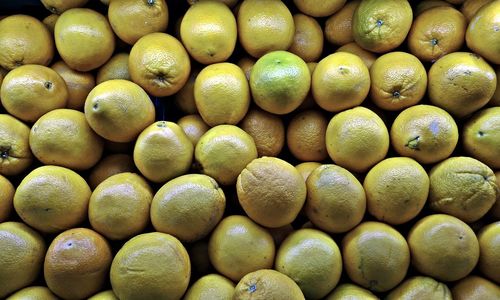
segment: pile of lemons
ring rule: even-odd
[[[0,299],[215,299],[292,300],[307,299],[500,299],[500,0],[321,0],[199,0],[178,1],[158,0],[41,0],[38,11],[15,11],[0,18]]]

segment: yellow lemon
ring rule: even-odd
[[[346,2],[346,0],[327,0],[319,2],[312,0],[293,0],[294,3],[300,11],[313,17],[324,17],[329,16],[333,14],[342,8]]]
[[[87,299],[90,300],[119,300],[113,292],[112,290],[107,290],[98,293]]]
[[[29,146],[29,140],[30,128],[20,121],[8,114],[0,114],[0,174],[7,176],[12,176],[20,174],[28,168],[31,164],[33,159],[33,155]]]
[[[177,124],[182,128],[186,135],[190,140],[193,144],[195,147],[202,135],[207,132],[210,128],[204,121],[200,115],[196,114],[187,115],[178,120]]]
[[[262,269],[247,274],[239,281],[235,288],[235,293],[232,300],[272,299],[303,300],[305,299],[304,295],[297,284],[287,276],[277,271],[268,269]]]
[[[108,178],[116,174],[135,171],[135,167],[133,159],[131,155],[117,153],[119,154],[111,154],[103,157],[92,169],[89,175],[88,182],[91,189],[95,189],[99,184]]]
[[[493,107],[491,108],[483,109],[474,114],[471,119],[468,120],[464,127],[462,136],[463,138],[463,145],[466,152],[483,162],[493,169],[500,169],[500,107]]]
[[[390,292],[387,296],[386,300],[395,300],[424,299],[447,300],[453,300],[451,293],[449,289],[446,284],[439,282],[434,279],[430,277],[422,276],[416,276],[409,278],[403,282],[397,287]]]
[[[338,52],[345,52],[357,55],[363,61],[366,66],[370,69],[372,64],[375,62],[376,58],[377,58],[375,54],[362,48],[357,44],[355,42],[351,42],[340,47],[335,51]]]
[[[354,284],[349,283],[345,283],[336,287],[324,300],[348,300],[346,299],[353,300],[378,300],[380,299],[368,290]]]
[[[323,50],[323,43],[324,41],[323,32],[318,22],[312,17],[302,14],[295,14],[293,18],[295,26],[295,31],[292,44],[287,50],[302,58],[306,62],[313,62],[318,60]]]
[[[304,162],[295,166],[298,172],[299,171],[305,182],[307,179],[314,170],[320,166],[321,166],[321,163],[317,162]]]
[[[478,262],[479,269],[484,275],[494,281],[495,283],[500,284],[500,238],[499,240],[500,232],[500,221],[497,221],[486,226],[482,228],[477,236],[479,244],[480,249],[479,264]]]
[[[500,4],[497,0],[482,6],[470,21],[465,36],[467,47],[476,53],[480,55],[489,61],[494,64],[500,64],[500,44]]]
[[[67,89],[68,93],[68,99],[66,107],[72,109],[80,110],[84,107],[85,101],[87,97],[90,92],[96,85],[96,81],[93,74],[89,72],[80,72],[72,69],[63,61],[58,61],[50,67],[59,74],[63,79],[66,84]]]
[[[113,56],[102,66],[99,69],[96,76],[96,83],[99,84],[105,81],[114,79],[118,79],[131,80],[131,79],[128,67],[129,55],[128,53],[118,53]]]
[[[478,11],[485,5],[493,1],[494,0],[465,0],[462,5],[460,9],[460,10],[465,17],[468,22],[470,22]]]
[[[47,300],[58,300],[59,298],[51,292],[49,288],[41,286],[30,286],[32,287],[27,287],[20,290],[9,296],[6,300],[34,300],[38,299]]]
[[[60,14],[69,9],[73,8],[82,7],[86,5],[88,1],[89,0],[64,0],[66,1],[60,0],[41,0],[42,3],[45,7],[49,11],[54,14]]]
[[[186,293],[183,299],[186,300],[212,299],[225,300],[232,300],[235,288],[235,284],[228,279],[220,275],[216,274],[210,274],[202,277],[192,284]]]

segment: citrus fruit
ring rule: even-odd
[[[234,292],[235,286],[233,282],[226,278],[220,275],[216,274],[210,274],[202,277],[192,284],[184,296],[184,300],[214,299],[225,300],[232,300]]]
[[[32,287],[27,287],[20,290],[7,297],[6,300],[34,300],[38,299],[47,300],[58,300],[59,298],[51,292],[49,288],[42,286],[30,286]]]
[[[458,142],[458,128],[456,123],[452,116],[442,109],[438,107],[430,105],[416,105],[403,110],[396,118],[393,123],[390,131],[391,143],[396,152],[401,155],[413,158],[421,163],[428,164],[438,162],[450,156],[453,152]]]
[[[326,133],[326,146],[329,155],[336,164],[354,172],[362,172],[366,171],[385,157],[388,151],[389,145],[389,135],[386,126],[380,117],[372,111],[363,107],[356,107],[336,114],[331,120],[328,125]]]
[[[248,81],[250,78],[251,70],[256,61],[253,57],[247,56],[245,56],[238,61],[237,64],[244,72],[247,79]]]
[[[162,121],[158,121],[147,127],[137,138],[133,152],[133,156],[135,164],[139,171],[148,179],[154,182],[165,182],[180,175],[185,174],[191,166],[194,149],[193,145],[180,126],[172,122]]]
[[[108,178],[116,174],[135,171],[135,167],[132,156],[125,154],[111,154],[102,158],[92,169],[89,175],[88,179],[88,183],[92,190],[96,188],[99,184]]]
[[[4,18],[0,22],[0,66],[8,70],[11,70],[20,66],[28,64],[35,64],[47,66],[54,56],[54,42],[51,34],[44,24],[34,17],[26,15],[12,15]]]
[[[321,299],[327,295],[337,284],[340,278],[342,271],[342,260],[340,250],[334,240],[329,236],[321,231],[314,229],[300,229],[290,234],[282,243],[276,255],[276,270],[288,276],[298,284],[307,299]]]
[[[483,162],[493,169],[500,169],[500,107],[493,107],[491,108],[483,109],[474,114],[471,119],[468,120],[464,127],[462,136],[463,138],[463,145],[466,152]]]
[[[272,228],[280,227],[289,224],[295,220],[305,202],[306,194],[306,186],[302,177],[298,171],[289,163],[281,159],[273,157],[263,157],[255,159],[248,164],[241,172],[236,183],[237,194],[239,202],[243,209],[250,218],[261,225]]]
[[[78,71],[89,71],[97,68],[104,64],[112,55],[115,48],[115,38],[111,27],[106,17],[95,11],[87,8],[73,8],[62,13],[58,19],[54,31],[55,43],[57,50],[61,57],[66,63],[71,68]]]
[[[420,15],[420,14],[429,9],[436,7],[446,6],[449,7],[455,7],[450,3],[444,0],[421,0],[423,1],[419,1],[415,8],[415,12],[416,16]],[[477,0],[472,0],[475,1]]]
[[[495,68],[496,75],[497,81],[497,86],[495,92],[493,96],[489,102],[490,105],[495,106],[500,106],[500,66],[497,65]],[[0,82],[1,84],[1,79]]]
[[[195,101],[194,94],[194,85],[196,78],[200,71],[198,68],[191,70],[189,77],[187,81],[184,85],[178,92],[173,95],[176,106],[184,113],[189,114],[194,114],[198,113]]]
[[[196,78],[194,86],[194,97],[196,106],[199,113],[205,122],[210,126],[214,126],[222,124],[229,124],[234,125],[241,121],[247,112],[250,102],[250,90],[247,79],[241,68],[234,64],[225,62],[212,64],[203,68]]]
[[[145,1],[125,0],[112,0],[108,8],[108,18],[111,26],[115,34],[123,41],[133,46],[133,44],[142,37],[150,33],[157,32],[164,32],[167,28],[169,17],[167,3],[165,0],[149,0]]]
[[[475,299],[498,299],[500,296],[500,289],[498,285],[490,281],[478,276],[471,275],[461,280],[455,284],[451,290],[454,299],[458,300]]]
[[[83,178],[75,172],[67,168],[56,166],[42,166],[35,169],[25,176],[17,188],[14,197],[14,207],[17,213],[24,222],[39,231],[46,233],[57,233],[76,226],[85,220],[87,216],[88,204],[91,193],[91,190]]]
[[[41,0],[42,4],[46,7],[45,8],[54,14],[60,14],[67,10],[73,8],[82,7],[89,1],[87,0],[72,0],[68,1],[68,0],[64,1],[58,0]]]
[[[467,22],[464,16],[456,8],[445,6],[439,6],[427,10],[417,16],[408,35],[408,46],[411,53],[423,61],[432,62],[449,53],[457,51],[461,48],[465,41],[465,34]]]
[[[287,276],[277,271],[269,269],[262,269],[247,274],[236,284],[233,300],[269,299],[303,300],[304,296],[299,287],[294,281]]]
[[[384,53],[396,48],[403,43],[410,29],[413,18],[413,14],[410,4],[405,0],[362,0],[354,13],[352,21],[352,33],[355,42],[365,49],[377,53]]]
[[[414,105],[421,101],[426,92],[427,86],[427,74],[423,65],[418,58],[408,53],[402,52],[392,52],[383,55],[376,59],[370,69],[371,86],[370,89],[370,98],[376,105],[385,110],[400,110]]]
[[[89,297],[99,291],[105,283],[107,278],[112,259],[111,249],[104,237],[89,229],[85,228],[74,228],[63,232],[56,236],[50,245],[45,256],[44,269],[44,277],[50,290],[60,297],[67,299],[69,298],[78,299]]]
[[[55,14],[51,14],[43,19],[42,22],[53,36],[54,33],[55,27],[56,22],[59,17],[59,15]]]
[[[66,84],[68,95],[66,107],[72,109],[81,110],[84,106],[85,101],[87,97],[90,92],[95,86],[96,82],[93,74],[89,72],[80,72],[72,69],[63,61],[58,61],[50,67],[59,74],[63,79]]]
[[[191,264],[187,251],[177,238],[168,234],[156,232],[151,232],[138,235],[127,241],[114,257],[111,267],[110,274],[111,283],[113,291],[119,299],[180,299],[187,289],[191,274],[190,270]]]
[[[0,97],[2,105],[9,114],[25,122],[34,122],[44,114],[54,109],[65,107],[67,105],[68,91],[64,79],[53,70],[47,67],[39,65],[23,65],[7,73],[1,85]]]
[[[190,140],[193,144],[195,146],[203,134],[211,128],[204,122],[204,121],[200,115],[196,114],[187,115],[178,120],[177,124],[182,128],[186,135]]]
[[[206,175],[198,174],[188,174],[171,180],[162,186],[155,195],[151,204],[151,220],[154,227],[157,231],[171,234],[177,237],[182,241],[191,242],[201,239],[206,236],[212,231],[222,218],[226,204],[226,199],[223,191],[214,179]]]
[[[13,199],[15,191],[15,189],[11,182],[6,178],[4,176],[0,175],[0,189],[2,192],[0,195],[0,223],[7,221],[13,208]]]
[[[295,29],[293,17],[286,5],[281,1],[273,0],[269,1],[253,0],[243,0],[240,5],[237,15],[237,25],[239,42],[247,53],[254,57],[258,58],[269,52],[279,50],[285,50],[292,46]]]
[[[369,70],[376,59],[376,55],[362,48],[357,44],[355,42],[351,42],[340,47],[335,51],[338,52],[345,52],[353,54],[358,56],[364,63],[368,68]]]
[[[320,166],[321,166],[321,163],[317,162],[304,162],[295,166],[295,167],[299,173],[300,173],[304,180],[305,181],[307,180],[309,176],[314,170]]]
[[[354,284],[349,283],[345,283],[336,287],[324,300],[348,300],[346,299],[353,300],[375,300],[380,299],[368,290]]]
[[[467,223],[474,222],[478,220],[488,212],[495,202],[499,191],[495,175],[491,169],[481,162],[473,158],[467,157],[451,157],[434,166],[429,173],[430,183],[429,202],[431,208],[438,212],[445,213],[456,217]]]
[[[96,294],[89,298],[87,299],[90,300],[119,300],[113,292],[112,290],[106,290]]]
[[[153,197],[153,192],[145,179],[134,173],[125,172],[111,176],[103,181],[95,188],[89,200],[88,217],[92,228],[107,238],[113,240],[121,240],[129,238],[142,232],[148,224],[150,219],[150,207]]]
[[[210,261],[209,257],[208,244],[208,239],[203,239],[190,244],[188,251],[191,262],[192,268],[192,273],[196,275],[205,275],[213,272],[213,268]]]
[[[103,139],[93,131],[88,124],[82,112],[70,109],[57,109],[47,113],[38,119],[31,129],[29,141],[31,150],[35,157],[44,164],[57,165],[76,170],[85,170],[90,168],[96,164],[101,157],[103,150]]]
[[[33,158],[29,145],[29,140],[30,128],[20,121],[8,114],[0,114],[0,174],[7,176],[17,175],[26,170],[31,165]]]
[[[446,284],[437,281],[430,277],[422,276],[415,276],[407,279],[394,289],[387,295],[387,300],[395,300],[424,299],[447,300],[453,300],[451,293],[449,289]]]
[[[311,76],[306,63],[298,56],[292,53],[285,51],[273,51],[259,58],[252,68],[249,82],[252,96],[255,103],[261,108],[271,113],[283,115],[289,113],[297,108],[304,100],[309,92],[311,81]]]
[[[87,121],[92,129],[98,134],[108,140],[116,142],[131,142],[149,125],[153,123],[155,118],[155,108],[146,92],[138,85],[130,81],[119,79],[115,79],[106,81],[96,86],[89,94],[86,100],[84,110]]]
[[[197,61],[203,64],[211,64],[225,61],[230,57],[234,50],[237,39],[237,25],[235,17],[227,5],[218,1],[199,1],[190,6],[184,15],[181,22],[180,29],[180,34],[182,41],[190,55]]]
[[[287,129],[287,137],[286,137],[288,148],[294,157],[302,161],[320,161],[325,160],[328,156],[325,143],[325,135],[328,122],[325,116],[320,112],[316,110],[309,110],[296,114],[291,120]]]
[[[312,75],[311,91],[315,101],[322,108],[331,112],[336,112],[357,106],[362,103],[368,94],[370,89],[370,74],[368,69],[362,60],[357,55],[345,52],[338,52],[329,55],[321,60],[316,67]]]
[[[150,94],[154,96],[161,97],[173,95],[181,89],[188,79],[190,73],[191,67],[189,56],[181,42],[169,34],[156,32],[145,35],[136,42],[130,51],[129,62],[129,71],[131,79],[142,87]]]
[[[465,0],[462,5],[460,9],[460,10],[465,17],[468,22],[470,22],[479,10],[481,8],[485,5],[493,1],[494,0]]]
[[[335,233],[347,232],[360,223],[363,218],[366,208],[366,199],[365,192],[361,184],[350,172],[343,168],[332,164],[326,164],[318,167],[312,171],[306,181],[307,191],[307,199],[305,205],[305,213],[315,226],[325,231]]]
[[[0,297],[4,297],[32,283],[37,277],[40,270],[41,270],[46,249],[45,243],[41,235],[23,223],[15,222],[5,222],[0,224],[0,280],[2,283],[0,286]]]
[[[492,280],[498,284],[500,284],[500,221],[497,221],[486,226],[482,228],[477,236],[479,243],[480,250],[479,263],[479,269],[484,275]]]
[[[201,172],[214,178],[219,184],[226,185],[230,185],[235,183],[239,174],[253,159],[257,158],[257,149],[252,137],[244,131],[238,127],[233,125],[218,125],[208,130],[199,140],[195,148],[194,156],[197,166]]]
[[[497,195],[497,199],[490,211],[490,215],[491,215],[495,218],[500,219],[500,191]],[[496,179],[497,181],[497,185],[499,185],[500,181],[500,171],[496,171],[495,174]]]
[[[427,200],[429,192],[429,178],[424,168],[417,162],[411,158],[401,157],[394,157],[385,159],[370,169],[365,178],[363,185],[366,193],[367,207],[368,212],[380,221],[395,225],[401,224],[409,221],[417,216],[423,208]]]
[[[312,17],[302,14],[295,14],[293,17],[295,28],[295,32],[291,46],[288,49],[288,51],[297,55],[302,58],[306,62],[313,62],[318,60],[321,55],[323,48],[324,37],[323,36],[323,32],[318,22]]]
[[[342,241],[342,254],[344,266],[348,276],[354,282],[372,291],[381,292],[387,291],[395,287],[405,278],[410,262],[410,251],[407,242],[400,233],[390,226],[383,223],[367,221],[362,223],[345,235]]]
[[[312,0],[294,0],[293,2],[300,11],[304,13],[313,17],[324,17],[329,16],[333,14],[342,8],[346,2],[346,0],[327,0],[319,2]]]
[[[325,37],[328,42],[332,44],[341,46],[349,43],[354,41],[352,33],[352,20],[354,12],[359,4],[361,0],[356,0],[345,3],[342,8],[332,15],[326,20],[324,29]]]
[[[470,21],[465,36],[467,47],[487,60],[494,64],[500,64],[500,56],[497,54],[500,53],[500,4],[497,0],[482,6]]]
[[[461,279],[471,272],[477,264],[479,256],[479,245],[476,236],[470,227],[459,219],[449,215],[441,214],[435,214],[420,219],[411,229],[408,235],[407,239],[412,256],[412,265],[421,273],[432,277],[437,280],[444,281],[453,281]]]
[[[223,219],[212,232],[209,242],[209,257],[212,264],[219,273],[234,281],[237,281],[247,274],[254,271],[266,268],[272,268],[275,255],[275,247],[273,239],[267,230],[255,223],[246,216],[232,215]]]
[[[114,55],[102,66],[99,69],[96,76],[96,83],[99,84],[105,81],[114,79],[118,79],[131,80],[130,74],[128,69],[129,53],[118,53]]]
[[[266,156],[278,156],[280,153],[285,143],[285,128],[282,120],[277,116],[257,108],[254,108],[249,110],[239,125],[241,129],[242,129],[252,137],[255,143],[259,157]]]
[[[431,103],[444,109],[448,112],[456,117],[460,118],[464,117],[486,105],[493,95],[496,88],[496,75],[494,69],[482,58],[474,53],[462,52],[455,52],[446,55],[435,62],[431,67],[428,73],[428,93]]]
[[[267,228],[269,233],[270,233],[273,238],[276,247],[279,247],[286,238],[295,230],[291,223],[283,226],[275,228]]]

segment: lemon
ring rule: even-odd
[[[314,170],[320,166],[321,166],[321,163],[317,162],[304,162],[295,166],[298,172],[299,171],[305,182],[309,176]]]
[[[375,54],[362,48],[357,44],[355,42],[351,42],[340,47],[335,51],[338,52],[345,52],[349,53],[354,54],[360,57],[366,66],[370,69],[372,64],[373,64],[376,59],[377,58]]]
[[[288,126],[286,139],[287,141],[288,148],[294,157],[302,161],[320,161],[325,160],[328,156],[325,141],[325,135],[328,122],[325,116],[321,112],[314,110],[309,110],[296,114],[291,120]]]
[[[32,287],[27,287],[20,290],[14,293],[5,299],[10,300],[34,300],[38,299],[49,300],[58,300],[59,298],[51,292],[49,288],[41,286],[30,286]]]
[[[13,208],[13,199],[15,191],[15,189],[11,182],[6,178],[4,176],[0,175],[0,189],[2,192],[0,195],[0,223],[8,220],[11,212]]]
[[[162,121],[158,121],[147,127],[137,138],[133,152],[133,156],[135,164],[139,171],[148,179],[154,182],[165,182],[171,179],[186,173],[191,166],[194,149],[193,145],[180,126],[172,122]]]
[[[90,172],[88,179],[89,186],[94,190],[99,184],[108,178],[116,174],[128,172],[133,172],[136,170],[132,156],[127,154],[111,154],[104,157],[94,166]]]
[[[483,162],[493,169],[500,169],[500,107],[493,107],[491,108],[483,109],[473,115],[472,118],[468,120],[464,127],[462,136],[463,138],[463,145],[466,152]]]
[[[297,55],[302,58],[306,62],[313,62],[318,60],[323,50],[323,45],[324,41],[323,32],[318,22],[312,17],[302,14],[295,14],[293,17],[295,28],[295,32],[291,46],[288,49],[288,51]]]
[[[49,288],[58,296],[66,299],[70,298],[77,299],[87,298],[99,291],[107,280],[112,259],[111,249],[105,238],[90,229],[82,228],[74,228],[63,232],[56,236],[50,245],[45,256],[44,271],[44,277]]]
[[[326,164],[316,168],[311,172],[306,181],[307,191],[307,199],[305,205],[305,213],[314,225],[323,230],[328,232],[337,233],[346,232],[352,229],[362,221],[366,208],[366,196],[362,185],[350,172],[343,168],[332,164]]]
[[[182,128],[186,135],[193,144],[195,147],[202,135],[211,128],[205,122],[200,115],[196,114],[188,115],[183,117],[178,120],[177,124]]]
[[[261,225],[272,228],[280,227],[291,223],[296,219],[304,204],[306,196],[306,186],[302,177],[298,171],[290,164],[282,159],[271,157],[263,157],[255,159],[248,164],[241,172],[236,183],[236,188],[239,202],[243,209],[250,218]]]
[[[15,222],[5,222],[0,224],[0,282],[3,282],[0,286],[0,297],[4,297],[32,283],[37,277],[40,270],[41,270],[46,249],[45,243],[41,235],[23,223]]]
[[[430,277],[422,276],[415,276],[407,279],[397,287],[391,291],[388,295],[386,299],[388,300],[403,299],[401,300],[418,299],[426,299],[447,300],[451,300],[453,299],[450,291],[446,284],[439,282],[434,279]]]
[[[289,113],[297,108],[304,100],[309,92],[311,81],[310,73],[306,63],[301,58],[294,54],[286,51],[273,51],[259,58],[252,68],[250,79],[250,88],[254,102],[261,108],[271,113],[283,115]]]
[[[19,174],[28,168],[32,162],[33,158],[29,144],[29,140],[30,128],[20,121],[8,114],[0,114],[0,174],[7,176],[15,175]]]
[[[318,230],[312,229],[300,229],[290,234],[282,243],[276,255],[276,270],[288,276],[298,284],[307,299],[321,299],[327,295],[337,284],[340,278],[342,271],[342,260],[340,250],[334,240],[326,234]]]
[[[206,236],[212,231],[222,218],[226,204],[226,199],[223,191],[214,179],[206,175],[198,174],[187,174],[171,180],[162,186],[155,195],[151,204],[151,220],[154,227],[157,231],[171,234],[177,237],[182,241],[193,242],[201,239]]]
[[[350,43],[354,41],[352,33],[352,20],[354,12],[359,4],[361,0],[356,0],[345,3],[342,8],[333,14],[326,20],[324,29],[325,35],[326,40],[330,43],[336,45],[344,45]]]
[[[272,268],[275,255],[275,245],[272,237],[266,229],[260,226],[247,217],[236,215],[232,215],[223,219],[212,232],[209,242],[208,248],[210,261],[218,272],[232,280],[237,281],[247,274],[254,271],[266,268]]]
[[[227,5],[218,1],[199,1],[190,6],[182,18],[180,29],[180,34],[182,41],[190,55],[197,61],[203,64],[211,64],[225,61],[233,54],[237,39],[237,26],[235,17]]]
[[[113,56],[102,66],[99,69],[96,76],[96,83],[99,84],[105,81],[114,79],[118,79],[131,80],[131,79],[128,67],[129,55],[128,53],[118,53]]]
[[[60,14],[67,10],[73,8],[82,7],[89,1],[87,0],[72,0],[68,1],[54,0],[41,0],[42,3],[45,7],[49,11],[54,14]]]
[[[95,86],[96,82],[93,74],[89,72],[80,72],[72,69],[63,61],[58,61],[50,67],[59,74],[63,79],[66,84],[67,89],[68,93],[68,99],[66,107],[72,109],[81,110],[84,106],[85,101],[87,97],[90,92]]]
[[[151,232],[138,235],[127,241],[114,257],[111,267],[110,274],[111,284],[114,294],[120,299],[180,299],[187,289],[191,274],[190,270],[191,266],[190,259],[186,250],[179,240],[168,234],[156,232]]]
[[[195,148],[194,156],[198,167],[202,173],[212,177],[220,184],[225,185],[230,185],[235,183],[239,174],[253,159],[257,158],[257,149],[251,136],[237,126],[231,125],[218,125],[208,130],[199,140]]]
[[[336,287],[331,294],[329,294],[324,300],[348,300],[346,299],[353,300],[376,300],[380,299],[368,290],[354,284],[349,283],[345,283]]]
[[[98,293],[87,299],[90,300],[118,300],[118,299],[112,290],[107,290]]]
[[[275,157],[279,155],[285,143],[285,127],[282,119],[277,116],[257,108],[254,108],[249,110],[239,125],[242,129],[252,137],[255,143],[259,157],[266,156],[273,156]]]
[[[472,299],[498,299],[500,296],[500,289],[498,285],[488,280],[478,276],[471,275],[463,279],[456,283],[454,287],[451,289],[452,293],[453,299],[459,300]]]
[[[319,2],[312,0],[293,0],[294,4],[296,5],[299,10],[308,15],[315,17],[324,17],[329,16],[333,14],[342,8],[346,2],[346,0],[327,0]]]
[[[186,300],[210,299],[227,300],[232,300],[234,292],[235,286],[233,282],[226,278],[220,275],[216,274],[210,274],[202,277],[192,284],[186,293],[183,299]]]
[[[498,284],[500,283],[500,242],[499,238],[500,228],[500,221],[498,221],[493,223],[489,224],[482,228],[477,236],[480,248],[479,265],[479,269],[484,275],[492,280]]]
[[[250,104],[250,88],[242,69],[234,64],[225,62],[212,64],[202,69],[196,78],[194,86],[194,97],[196,106],[199,113],[205,122],[212,127],[217,125],[226,124],[234,125],[241,121],[247,112]]]
[[[498,54],[500,51],[500,4],[497,0],[492,2],[481,7],[470,21],[467,28],[465,39],[468,48],[475,52],[494,64],[500,64],[500,58]]]

